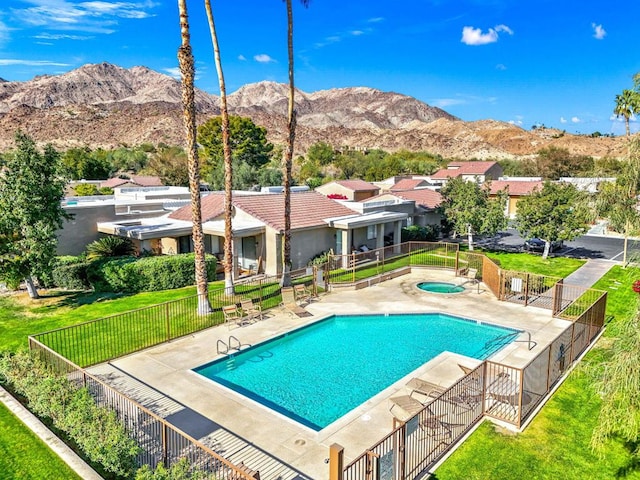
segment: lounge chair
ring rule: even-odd
[[[479,269],[473,268],[467,268],[465,274],[461,275],[465,280],[459,285],[463,285],[467,283],[477,284],[478,288],[478,292],[479,294],[480,282],[477,278],[478,270]]]
[[[445,391],[445,389],[438,385],[431,382],[426,381],[416,377],[410,380],[406,385],[412,392],[412,396],[417,395],[422,396],[421,403],[425,404],[442,395]]]
[[[241,303],[241,307],[243,314],[251,319],[259,320],[263,320],[263,314],[261,306],[253,303],[251,299],[242,299],[240,303]]]
[[[418,395],[422,397],[422,403],[430,402],[434,399],[438,398],[462,409],[462,413],[466,411],[472,410],[482,402],[482,389],[478,382],[472,381],[464,381],[461,386],[451,390],[447,390],[436,384],[417,378],[413,378],[407,383],[407,387],[412,389],[412,394]]]
[[[305,303],[307,304],[311,302],[312,294],[310,290],[303,284],[297,284],[293,286],[295,299],[300,304]]]
[[[281,292],[283,301],[282,304],[290,313],[299,317],[304,317],[311,316],[311,314],[297,303],[294,291],[292,287],[282,287]]]
[[[235,304],[231,304],[222,307],[222,311],[224,316],[225,322],[230,329],[233,324],[240,326],[250,323],[249,317],[243,315],[242,313]]]
[[[464,424],[452,424],[443,420],[447,415],[446,413],[437,415],[430,410],[428,404],[423,404],[411,395],[404,395],[390,398],[391,402],[390,411],[394,418],[394,430],[398,423],[403,424],[417,416],[418,420],[418,425],[427,436],[441,443],[449,444],[453,438],[452,427],[464,426]]]

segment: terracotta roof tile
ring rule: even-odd
[[[317,192],[301,192],[291,194],[291,230],[325,225],[324,219],[334,217],[357,214],[353,210]],[[263,222],[276,230],[280,231],[284,229],[284,194],[271,194],[269,195],[251,195],[234,197],[234,205],[248,214]]]
[[[489,161],[470,161],[468,162],[453,162],[449,163],[447,168],[441,169],[430,177],[434,179],[438,179],[455,178],[462,175],[484,175],[491,168],[496,165],[497,162]]]
[[[142,187],[155,186],[162,186],[162,182],[160,178],[156,176],[142,176],[132,175],[129,179],[116,177],[109,179],[99,185],[103,187],[115,188],[122,185],[129,183],[137,185]]]
[[[297,192],[291,194],[291,229],[298,229],[325,225],[324,219],[334,217],[357,214],[353,210],[317,192]],[[233,205],[237,208],[279,231],[284,229],[284,194],[265,194],[263,195],[235,195],[232,201]],[[202,221],[206,222],[224,215],[224,193],[212,193],[202,199]],[[187,205],[170,214],[169,218],[177,220],[191,221],[191,205]]]
[[[355,192],[360,191],[366,191],[379,190],[379,187],[372,184],[363,180],[357,179],[351,180],[339,180],[334,182],[346,188]]]
[[[201,202],[202,222],[206,222],[214,219],[224,214],[224,193],[212,193],[202,198]],[[168,217],[176,220],[191,221],[192,217],[191,204],[188,204],[173,212]]]
[[[533,181],[529,180],[517,180],[507,181],[495,180],[491,182],[490,194],[495,194],[501,190],[508,190],[509,195],[519,196],[531,194],[536,189],[541,190],[544,182],[536,180]]]
[[[400,191],[394,191],[392,194],[405,200],[411,200],[415,201],[416,205],[429,209],[434,209],[441,203],[442,197],[440,193],[431,189],[423,188],[424,189],[419,189]]]
[[[390,188],[391,191],[398,190],[410,190],[414,189],[419,186],[423,186],[427,184],[426,180],[420,179],[402,179]]]

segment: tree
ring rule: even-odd
[[[605,448],[607,438],[617,437],[636,448],[640,439],[640,419],[638,413],[640,409],[640,381],[638,377],[638,354],[640,350],[640,311],[636,310],[634,317],[622,322],[619,334],[612,344],[611,350],[600,374],[600,379],[594,386],[602,400],[598,421],[591,438],[591,446],[597,451],[601,451]]]
[[[230,143],[230,120],[228,110],[225,84],[218,40],[210,0],[205,0],[205,4],[213,47],[220,92],[220,107],[221,113],[220,130],[222,142],[222,146],[224,169],[224,176],[225,198],[224,202],[225,212],[224,261],[225,293],[232,296],[234,292],[233,279],[233,265],[232,220],[233,213],[232,198],[233,170],[232,155]]]
[[[186,0],[178,0],[178,5],[180,18],[181,40],[181,45],[178,50],[178,57],[182,83],[183,118],[185,127],[189,176],[189,183],[192,212],[192,235],[195,257],[195,275],[198,298],[198,305],[197,309],[199,314],[207,314],[211,312],[211,308],[208,298],[208,286],[202,221],[200,187],[200,165],[196,140],[196,118],[194,82],[195,71],[194,60],[190,43],[189,27]]]
[[[538,238],[545,241],[545,246],[542,258],[546,259],[550,253],[551,242],[571,240],[587,231],[589,222],[592,216],[585,194],[577,189],[573,184],[545,182],[541,190],[537,190],[521,199],[518,203],[516,218],[517,229],[524,238]]]
[[[623,265],[627,266],[628,237],[640,233],[640,211],[638,211],[638,195],[640,195],[640,139],[636,138],[629,144],[628,157],[622,164],[622,168],[615,182],[606,182],[601,186],[596,203],[596,209],[599,216],[608,219],[610,228],[624,234],[623,261]]]
[[[257,125],[248,117],[230,115],[228,130],[230,151],[233,159],[247,164],[258,169],[271,161],[271,153],[274,147],[267,139],[267,132],[265,128]],[[203,167],[204,172],[216,165],[224,165],[224,154],[222,116],[218,116],[210,119],[198,127],[198,142],[202,148],[202,152],[206,163]]]
[[[146,171],[151,174],[159,177],[164,185],[179,186],[189,186],[189,180],[188,160],[185,151],[181,147],[164,145],[159,147],[155,152],[151,153],[149,160],[146,167]]]
[[[66,151],[62,157],[62,162],[69,177],[73,180],[79,180],[83,179],[90,180],[96,180],[109,178],[113,172],[112,166],[108,159],[94,154],[89,147],[83,147],[81,148],[72,148]]]
[[[0,175],[0,255],[0,277],[9,284],[16,285],[20,279],[25,279],[30,298],[38,298],[38,293],[33,282],[33,277],[41,278],[51,272],[56,252],[57,240],[56,231],[62,227],[63,220],[71,218],[61,206],[66,180],[62,175],[63,167],[59,155],[50,144],[46,146],[43,153],[39,152],[34,141],[25,134],[18,132],[16,136],[17,152],[8,159],[5,168]]]
[[[489,190],[480,186],[475,182],[466,181],[460,178],[454,178],[449,180],[441,190],[443,198],[440,208],[447,220],[452,226],[456,234],[461,235],[467,233],[469,250],[473,250],[473,237],[474,233],[485,235],[493,235],[507,227],[507,219],[505,215],[506,197],[501,191],[494,200],[489,198]]]
[[[640,93],[634,90],[624,89],[621,94],[616,95],[615,100],[615,105],[613,113],[618,117],[623,117],[625,121],[626,135],[630,138],[630,124],[629,126],[630,119],[633,115],[640,112]]]
[[[333,147],[327,143],[319,141],[315,143],[308,148],[306,156],[307,160],[315,163],[320,166],[326,166],[334,162],[335,157],[335,153]]]
[[[285,0],[287,13],[287,30],[288,64],[289,90],[288,99],[287,122],[287,130],[288,134],[284,157],[284,230],[282,234],[282,275],[281,286],[291,286],[290,270],[291,266],[291,194],[292,170],[296,122],[295,101],[293,39],[293,21],[292,0]],[[308,6],[310,0],[300,0],[305,7]]]

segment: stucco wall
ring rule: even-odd
[[[86,245],[106,235],[100,234],[97,230],[97,222],[103,222],[114,221],[116,218],[113,204],[106,205],[78,206],[70,206],[64,207],[65,212],[73,215],[72,220],[65,220],[61,229],[57,231],[58,243],[56,254],[60,255],[79,255],[85,250]]]
[[[316,188],[316,192],[317,191],[326,196],[333,194],[337,194],[346,196],[350,200],[354,200],[354,193],[352,190],[348,189],[341,185],[336,183],[329,183]]]

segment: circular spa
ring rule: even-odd
[[[432,293],[448,294],[459,293],[464,292],[465,288],[462,286],[451,283],[445,282],[422,282],[417,284],[417,288],[424,291]]]

